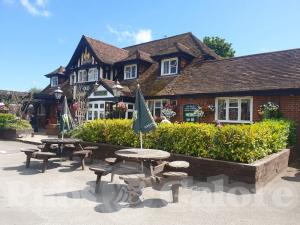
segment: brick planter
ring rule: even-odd
[[[4,139],[15,140],[20,136],[25,134],[29,135],[27,134],[31,134],[33,133],[33,129],[32,128],[26,129],[11,129],[1,128],[0,131],[0,139]]]
[[[172,154],[169,161],[178,160],[182,160],[190,162],[190,167],[186,171],[189,175],[194,177],[203,179],[204,178],[220,175],[224,175],[227,176],[230,182],[242,182],[249,185],[256,190],[257,189],[265,185],[275,177],[286,169],[288,166],[290,151],[289,149],[283,149],[281,152],[275,153],[253,163],[249,164],[217,160],[198,157],[187,156],[178,154]],[[94,145],[99,146],[99,151],[94,152],[95,158],[102,159],[109,157],[115,157],[114,152],[117,150],[126,148],[128,147],[105,144],[92,144],[86,142],[85,145]]]

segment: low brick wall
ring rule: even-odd
[[[240,163],[218,160],[204,158],[198,157],[187,156],[178,154],[172,154],[168,161],[181,160],[187,161],[190,163],[190,167],[184,170],[191,176],[202,179],[205,178],[219,175],[223,175],[227,176],[230,182],[242,182],[249,185],[254,188],[257,189],[265,185],[266,184],[279,174],[285,170],[288,166],[290,151],[289,149],[283,149],[282,151],[273,154],[255,162],[251,164]],[[128,148],[128,147],[105,144],[92,144],[86,142],[85,145],[94,145],[99,146],[99,150],[94,152],[95,158],[102,159],[109,157],[115,157],[114,152],[120,149]]]
[[[11,129],[1,128],[0,131],[0,139],[4,139],[15,140],[20,136],[24,134],[29,134],[33,133],[33,129],[29,128],[30,129]]]

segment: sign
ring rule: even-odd
[[[197,122],[199,117],[195,116],[194,112],[199,109],[197,108],[200,107],[196,104],[187,104],[183,106],[183,118],[184,122]]]

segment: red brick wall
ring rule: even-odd
[[[292,120],[296,122],[297,126],[297,147],[300,147],[300,96],[253,96],[253,121],[260,121],[261,117],[258,113],[259,106],[269,101],[273,102],[279,105],[279,108],[282,113],[284,117]],[[198,97],[196,98],[179,98],[177,101],[177,105],[176,112],[177,114],[173,120],[174,121],[183,121],[183,106],[186,104],[198,104],[202,107],[206,105],[215,105],[215,98],[211,97]],[[205,115],[200,122],[207,122],[209,123],[214,122],[214,112],[205,111]]]

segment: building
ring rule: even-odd
[[[134,93],[138,82],[141,87],[149,106],[150,110],[156,118],[160,118],[163,107],[167,104],[172,105],[177,115],[171,120],[178,121],[198,121],[198,119],[193,112],[200,105],[204,111],[204,117],[199,121],[207,122],[219,121],[225,123],[250,123],[262,119],[258,112],[260,106],[269,101],[276,103],[285,117],[292,119],[298,123],[300,122],[300,49],[296,49],[224,59],[216,54],[191,33],[186,33],[124,48],[119,48],[85,36],[82,37],[66,68],[61,67],[46,76],[50,78],[50,83],[37,97],[41,107],[40,112],[45,112],[45,119],[50,123],[55,123],[56,105],[52,95],[55,89],[60,86],[71,101],[77,98],[82,93],[86,94],[88,101],[88,108],[86,112],[77,116],[89,119],[104,118],[111,117],[117,100],[122,101],[126,106],[126,112],[122,115],[127,118],[131,118],[134,110]],[[120,98],[115,96],[112,89],[117,79],[123,87]],[[298,138],[300,133],[298,128]]]

